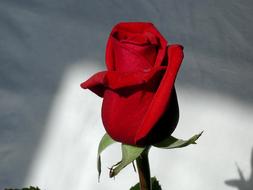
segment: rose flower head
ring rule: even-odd
[[[102,109],[102,119],[105,130],[113,140],[127,144],[141,146],[150,145],[158,142],[169,136],[175,129],[177,125],[179,117],[179,111],[177,97],[174,84],[179,68],[183,59],[183,47],[180,45],[167,45],[167,41],[159,32],[152,23],[140,22],[127,22],[118,24],[113,28],[108,40],[106,50],[106,61],[107,70],[96,73],[86,81],[81,84],[82,88],[90,90],[99,96],[103,98]]]

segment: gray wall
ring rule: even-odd
[[[142,0],[136,1],[110,0],[104,1],[64,0],[60,1],[54,0],[0,0],[0,146],[0,188],[9,187],[20,187],[31,183],[52,189],[63,189],[60,185],[72,187],[78,183],[76,189],[80,188],[88,172],[93,172],[90,176],[88,189],[101,189],[105,186],[117,188],[124,186],[124,190],[136,181],[137,177],[126,171],[113,181],[108,179],[106,175],[101,183],[97,184],[95,165],[97,142],[104,133],[100,119],[100,99],[78,88],[79,82],[86,79],[90,74],[103,69],[105,45],[109,33],[114,24],[121,21],[148,21],[153,22],[170,43],[179,43],[185,46],[185,58],[176,82],[181,110],[181,119],[175,136],[185,138],[204,129],[205,132],[198,145],[183,150],[169,151],[152,150],[150,156],[152,169],[166,189],[230,189],[237,186],[240,190],[253,189],[252,167],[253,163],[251,152],[253,141],[252,117],[253,113],[253,62],[253,3],[248,0],[199,1],[187,0],[183,1],[169,0]],[[81,155],[89,155],[89,159],[84,158],[88,165],[83,165]],[[71,157],[67,160],[61,159],[71,154],[78,159]],[[56,166],[42,171],[45,165]],[[53,158],[57,153],[59,161],[55,163]],[[74,146],[76,151],[83,149],[81,153],[72,152]],[[80,141],[74,141],[79,133]],[[70,177],[75,172],[80,175]],[[110,160],[110,154],[104,160]],[[239,176],[239,170],[245,178]],[[58,185],[52,179],[60,181]],[[61,147],[64,151],[60,152]]]

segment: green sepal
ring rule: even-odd
[[[122,144],[121,147],[122,153],[122,157],[121,161],[116,164],[110,168],[110,177],[114,177],[115,176],[125,167],[132,162],[138,157],[140,156],[140,154],[148,147],[139,147],[130,145]]]
[[[158,148],[170,149],[177,148],[181,148],[187,146],[191,144],[197,144],[196,141],[201,135],[202,135],[203,131],[202,132],[198,134],[191,137],[190,139],[186,140],[178,139],[172,136],[169,137],[158,143],[152,145]]]
[[[98,180],[100,179],[101,171],[101,156],[102,150],[103,152],[106,148],[114,143],[116,143],[116,141],[115,141],[106,133],[102,138],[99,144],[97,156],[97,164],[98,176]]]
[[[151,178],[152,190],[162,190],[162,189],[157,179],[155,178],[157,177],[153,177]],[[139,183],[136,184],[136,185],[130,188],[130,190],[140,190],[139,185]]]

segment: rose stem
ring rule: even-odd
[[[150,174],[150,170],[148,156],[149,149],[148,147],[136,160],[137,166],[139,177],[140,183],[140,190],[152,190]]]

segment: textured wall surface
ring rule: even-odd
[[[21,187],[25,185],[37,185],[46,190],[93,189],[127,189],[137,181],[138,177],[129,166],[113,180],[107,178],[108,168],[120,159],[119,146],[112,146],[104,155],[102,181],[97,184],[96,161],[96,151],[98,143],[104,132],[100,117],[101,100],[90,92],[79,89],[79,83],[93,73],[104,68],[104,54],[107,37],[113,25],[121,21],[152,21],[170,43],[179,43],[184,45],[185,58],[176,82],[180,107],[180,122],[174,136],[185,138],[204,130],[204,134],[200,139],[198,145],[171,151],[152,149],[150,155],[152,173],[157,176],[164,188],[174,190],[178,189],[209,190],[217,189],[228,190],[232,189],[249,190],[253,189],[253,116],[253,24],[253,2],[248,0],[208,0],[204,1],[194,0],[138,0],[134,1],[112,0],[103,1],[95,0],[86,1],[82,0],[0,0],[0,7],[0,189],[7,187]]]

